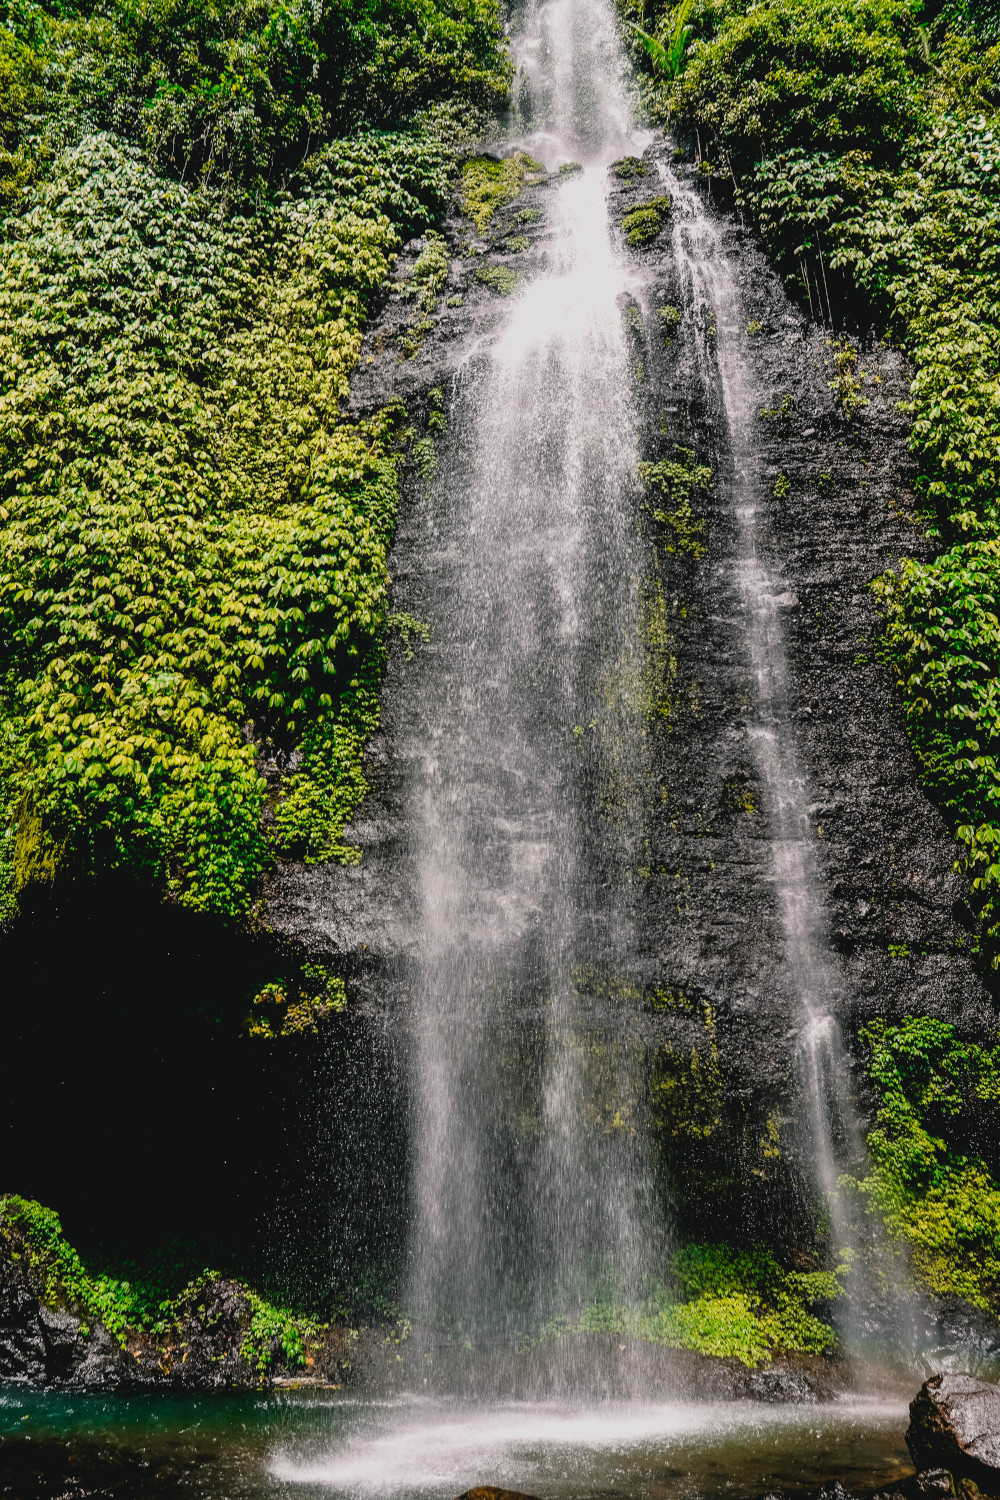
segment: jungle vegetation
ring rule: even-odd
[[[367,310],[401,241],[432,223],[447,191],[451,151],[507,93],[510,67],[496,0],[395,0],[310,6],[159,0],[72,5],[13,0],[0,10],[0,346],[0,780],[3,786],[0,915],[11,913],[21,887],[59,871],[126,870],[193,907],[233,918],[250,910],[260,875],[277,852],[353,862],[360,854],[340,836],[365,791],[360,753],[374,726],[386,619],[386,560],[407,433],[397,410],[357,427],[341,411]],[[263,762],[278,768],[278,787],[264,783]]]

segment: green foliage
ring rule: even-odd
[[[769,1252],[762,1250],[739,1251],[719,1244],[686,1246],[674,1259],[673,1282],[681,1286],[688,1299],[681,1303],[667,1301],[661,1292],[660,1311],[663,1342],[721,1356],[735,1357],[751,1367],[770,1362],[775,1353],[787,1351],[822,1353],[834,1349],[837,1339],[831,1327],[808,1309],[834,1301],[842,1289],[835,1272],[791,1272],[780,1267]]]
[[[410,287],[419,309],[403,355],[417,353],[448,271],[446,249],[433,227],[451,189],[455,158],[507,94],[512,69],[496,0],[383,0],[361,6],[188,5],[182,0],[101,0],[95,8],[8,6],[0,36],[0,211],[30,207],[7,225],[0,290],[0,848],[0,920],[12,914],[18,889],[65,869],[123,868],[159,883],[185,904],[233,916],[247,911],[273,854],[357,861],[342,830],[366,791],[360,756],[377,719],[387,582],[385,563],[395,512],[401,437],[388,417],[353,427],[340,417],[368,306],[402,237],[426,237]],[[519,154],[489,189],[495,202],[508,201],[538,164]],[[282,786],[264,784],[263,767],[292,767]]]
[[[997,690],[1000,656],[998,582],[1000,539],[990,539],[949,548],[930,564],[904,559],[897,572],[879,581],[877,593],[886,615],[885,650],[898,675],[911,738],[926,781],[953,818],[972,886],[971,901],[979,922],[978,937],[994,969],[1000,949],[1000,791],[1000,702]]]
[[[408,281],[403,286],[401,294],[405,297],[412,297],[425,312],[431,312],[435,307],[449,271],[449,260],[446,246],[441,235],[431,231],[426,237],[424,246],[417,258]]]
[[[280,1347],[287,1365],[303,1367],[307,1364],[307,1342],[319,1333],[322,1325],[313,1319],[268,1301],[249,1288],[243,1288],[251,1306],[250,1326],[241,1344],[240,1354],[261,1377],[267,1372],[274,1358],[275,1346]]]
[[[914,1017],[894,1026],[876,1020],[861,1032],[868,1051],[868,1072],[879,1100],[876,1127],[868,1138],[871,1169],[861,1181],[850,1183],[869,1210],[881,1216],[890,1235],[907,1243],[913,1270],[929,1289],[940,1295],[957,1295],[985,1308],[1000,1310],[1000,1185],[997,1180],[997,1128],[1000,1121],[1000,1050],[962,1042],[952,1025],[927,1017]]]
[[[836,398],[845,418],[850,422],[858,412],[870,403],[864,393],[866,385],[879,383],[880,377],[871,375],[858,366],[858,351],[846,340],[827,343],[832,350],[833,370],[833,379],[828,383]]]
[[[464,209],[480,233],[484,232],[498,209],[515,200],[520,194],[527,178],[544,170],[541,164],[520,151],[516,151],[502,161],[488,156],[478,156],[465,163],[462,174],[462,192]]]
[[[449,189],[452,166],[449,150],[429,133],[414,130],[385,133],[365,131],[346,139],[333,141],[310,157],[292,179],[297,193],[315,203],[361,215],[384,214],[404,237],[425,232],[433,225],[445,203]]]
[[[694,557],[701,557],[705,550],[703,539],[705,523],[703,518],[695,517],[692,504],[695,492],[706,492],[713,476],[710,467],[695,465],[693,450],[675,447],[678,459],[639,465],[639,477],[646,488],[658,494],[666,504],[662,508],[649,508],[653,521],[668,528],[667,552],[679,551]]]
[[[727,163],[740,181],[762,161],[793,149],[811,152],[860,150],[877,152],[881,161],[893,161],[922,118],[922,103],[912,68],[919,54],[911,7],[903,0],[779,0],[748,9],[725,3],[718,11],[704,14],[702,29],[714,28],[714,36],[702,35],[689,45],[687,66],[676,90],[677,108],[722,146]]]
[[[52,1307],[66,1307],[83,1319],[101,1320],[123,1349],[137,1332],[149,1333],[168,1344],[178,1336],[181,1321],[193,1314],[204,1322],[206,1294],[221,1273],[190,1267],[181,1248],[173,1247],[147,1267],[124,1266],[121,1275],[89,1268],[66,1239],[57,1213],[36,1202],[8,1194],[0,1199],[0,1238],[6,1253],[25,1260],[28,1279],[41,1300]],[[306,1341],[321,1331],[314,1319],[276,1305],[242,1283],[237,1283],[238,1292],[246,1299],[251,1315],[240,1352],[259,1376],[265,1374],[279,1346],[290,1366],[306,1364]]]
[[[671,628],[672,614],[659,579],[645,579],[640,586],[639,636],[643,647],[642,671],[637,685],[636,706],[647,722],[667,722],[676,717],[680,706],[677,656],[674,636]],[[676,612],[677,600],[672,609]]]
[[[359,768],[331,800],[331,763],[340,771],[372,724],[375,674],[367,654],[377,648],[386,599],[385,559],[395,514],[397,475],[390,418],[356,430],[338,421],[368,299],[385,278],[396,239],[387,219],[368,203],[357,214],[321,195],[251,221],[224,219],[203,196],[158,179],[135,154],[102,137],[67,153],[5,252],[0,297],[0,500],[9,516],[0,541],[0,616],[19,757],[12,784],[34,862],[41,840],[76,867],[122,866],[160,880],[187,905],[231,913],[245,908],[270,853],[261,822],[265,793],[253,739],[303,745],[303,761],[274,817],[278,847],[344,853],[338,829],[363,794]],[[306,804],[316,809],[322,828],[307,828]],[[14,881],[23,885],[33,871],[23,860]],[[305,790],[314,772],[324,788]]]
[[[647,1301],[637,1309],[623,1305],[609,1288],[587,1303],[578,1322],[552,1325],[551,1333],[579,1331],[612,1332],[720,1358],[736,1358],[752,1369],[771,1362],[774,1356],[789,1352],[826,1353],[837,1347],[835,1331],[813,1309],[823,1310],[841,1294],[842,1267],[837,1273],[787,1271],[765,1249],[736,1250],[724,1244],[696,1244],[683,1247],[673,1258],[666,1282],[654,1286]]]
[[[671,1136],[703,1141],[716,1133],[722,1125],[723,1083],[718,1053],[715,1019],[710,1006],[702,1000],[700,1008],[686,996],[660,991],[651,996],[652,1009],[656,1012],[686,1013],[701,1022],[704,1032],[699,1044],[687,1050],[666,1042],[656,1048],[652,1056],[649,1088],[650,1116],[653,1129]]]
[[[65,1238],[58,1214],[34,1201],[11,1195],[0,1198],[0,1232],[6,1253],[25,1258],[29,1282],[41,1300],[50,1305],[67,1305],[93,1317],[105,1320],[113,1334],[121,1341],[124,1322],[122,1311],[123,1297],[94,1281],[87,1273],[78,1254]]]
[[[663,40],[650,34],[634,23],[628,23],[657,74],[666,81],[676,78],[682,69],[688,40],[691,34],[691,27],[687,24],[694,7],[694,0],[681,0],[675,10],[667,12],[660,27]]]
[[[495,0],[382,0],[326,6],[236,3],[191,5],[184,0],[105,0],[80,12],[17,7],[14,31],[27,31],[46,61],[45,125],[29,119],[16,130],[20,150],[54,135],[72,144],[94,128],[111,131],[145,150],[153,161],[185,181],[223,185],[230,194],[271,197],[319,146],[348,131],[440,116],[443,103],[451,113],[490,111],[507,96],[512,69]],[[17,79],[25,78],[23,59],[17,59]]]
[[[16,207],[25,188],[35,178],[38,162],[26,138],[25,121],[44,107],[43,60],[38,51],[9,30],[0,27],[0,215]]]
[[[630,246],[638,248],[651,243],[656,239],[671,208],[671,200],[665,195],[648,200],[626,214],[622,220],[621,227]]]
[[[766,421],[781,422],[788,422],[795,411],[795,400],[791,394],[786,393],[782,398],[778,406],[771,408],[762,407],[759,413],[760,417]]]
[[[611,163],[610,170],[617,179],[628,182],[651,175],[650,170],[640,157],[626,156]]]
[[[672,305],[665,305],[659,309],[660,322],[665,344],[670,345],[681,321],[682,314],[680,308]]]
[[[475,275],[477,280],[501,296],[510,296],[517,290],[522,278],[522,274],[513,270],[509,267],[496,265],[485,265],[477,268]]]
[[[247,1023],[247,1036],[271,1040],[280,1037],[303,1036],[317,1036],[321,1025],[333,1016],[346,1010],[347,1000],[345,982],[338,976],[332,975],[321,964],[305,963],[297,979],[288,980],[280,978],[266,984],[252,999],[252,1011]]]
[[[418,314],[398,340],[402,360],[411,359],[417,355],[427,334],[434,327],[434,320],[428,315],[436,309],[440,294],[448,275],[450,263],[443,237],[435,231],[429,231],[408,280],[398,285],[403,298],[414,298],[418,305]]]

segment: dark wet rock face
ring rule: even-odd
[[[983,1382],[968,1376],[943,1374],[935,1376],[926,1382],[910,1407],[910,1426],[906,1436],[907,1445],[918,1470],[945,1470],[956,1477],[973,1481],[986,1495],[1000,1494],[1000,1386]]]
[[[628,982],[656,1000],[642,1025],[653,1070],[681,1085],[670,1097],[694,1099],[681,1061],[697,1049],[712,1065],[724,1102],[694,1100],[691,1120],[661,1119],[670,1198],[682,1201],[691,1236],[725,1234],[736,1216],[750,1238],[809,1239],[808,1163],[796,1163],[796,1034],[800,1009],[781,964],[784,940],[775,895],[772,822],[753,747],[753,690],[739,582],[736,510],[741,482],[713,358],[714,319],[693,309],[675,234],[679,204],[662,214],[658,234],[629,250],[622,222],[649,197],[669,195],[670,150],[658,142],[645,155],[646,175],[611,178],[610,221],[636,273],[621,310],[633,358],[643,462],[689,461],[712,470],[711,484],[692,498],[694,533],[650,521],[657,500],[636,490],[636,518],[647,544],[645,589],[660,697],[648,727],[648,794],[641,864],[633,880],[634,944]],[[789,672],[789,731],[808,787],[823,905],[822,927],[838,978],[833,1003],[850,1048],[865,1021],[926,1013],[958,1024],[964,1034],[992,1039],[995,1016],[961,920],[967,893],[948,826],[920,784],[889,672],[877,658],[881,618],[870,584],[903,556],[926,551],[914,514],[904,401],[911,373],[898,353],[873,343],[859,350],[868,405],[849,418],[837,402],[829,330],[810,323],[797,311],[752,238],[722,215],[719,245],[734,271],[740,300],[760,551],[779,592]],[[352,829],[365,857],[355,869],[283,865],[271,881],[266,918],[278,932],[342,968],[353,1003],[395,1033],[395,1007],[408,1005],[421,928],[408,795],[432,746],[415,707],[450,670],[435,644],[435,626],[449,602],[442,586],[451,528],[462,523],[461,495],[448,493],[453,461],[465,441],[455,396],[505,322],[504,301],[476,278],[479,265],[496,260],[530,276],[546,264],[546,221],[559,185],[536,185],[498,215],[477,255],[460,217],[446,225],[453,270],[443,296],[463,295],[462,307],[442,308],[414,358],[400,358],[408,304],[391,303],[370,331],[351,400],[359,414],[401,395],[419,425],[430,413],[429,390],[442,390],[451,426],[437,440],[438,477],[408,479],[391,563],[395,607],[431,625],[430,642],[412,654],[394,645],[384,688],[382,723],[365,763],[372,790]],[[541,215],[524,228],[529,246],[511,258],[504,242],[525,207]],[[595,842],[594,886],[604,879]]]
[[[5,1287],[0,1290],[0,1380],[33,1385],[88,1388],[127,1381],[131,1373],[131,1363],[103,1325],[87,1321],[66,1309],[50,1309],[22,1289],[11,1290]]]
[[[994,1314],[955,1297],[937,1298],[914,1311],[916,1344],[925,1351],[925,1357],[932,1366],[994,1382],[1000,1375],[1000,1323]]]

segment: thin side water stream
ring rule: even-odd
[[[856,1160],[861,1140],[848,1092],[848,1067],[836,1017],[844,984],[830,940],[817,861],[817,826],[809,811],[813,798],[798,755],[792,721],[789,668],[783,616],[797,602],[770,566],[759,541],[760,500],[764,483],[752,435],[761,397],[750,381],[744,356],[745,320],[734,269],[727,256],[720,224],[706,212],[694,189],[661,167],[674,203],[673,240],[675,257],[686,284],[690,312],[696,322],[713,327],[715,335],[698,343],[704,383],[719,386],[731,467],[719,480],[729,487],[737,528],[736,569],[745,615],[747,652],[755,692],[749,729],[771,826],[773,877],[784,942],[783,967],[798,1011],[793,1039],[808,1118],[811,1176],[825,1209],[834,1216],[834,1240],[846,1247],[849,1234],[837,1211],[837,1180],[848,1161]]]

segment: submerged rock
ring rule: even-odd
[[[990,1495],[1000,1493],[1000,1387],[964,1375],[942,1374],[927,1380],[910,1406],[911,1423],[906,1436],[907,1446],[919,1471],[944,1470],[957,1477],[972,1480]]]

